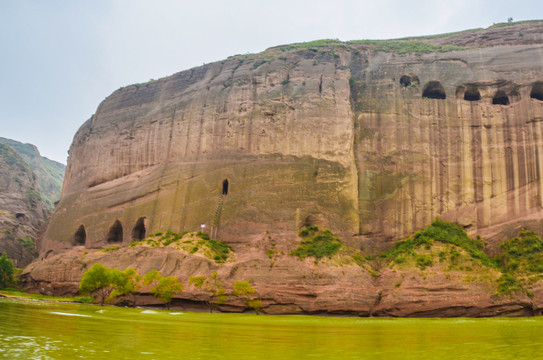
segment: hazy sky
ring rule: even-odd
[[[66,164],[67,152],[76,131],[95,111],[99,103],[119,87],[159,78],[206,63],[224,59],[231,55],[258,52],[275,45],[329,38],[344,40],[363,39],[382,39],[442,33],[489,26],[513,17],[514,21],[543,18],[543,0],[492,0],[413,1],[403,0],[336,0],[332,1],[310,0],[233,0],[87,0],[0,0],[0,136],[35,144],[44,156]]]

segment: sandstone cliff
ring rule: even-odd
[[[203,223],[213,236],[231,244],[245,261],[235,266],[235,273],[261,283],[279,282],[272,292],[296,292],[301,295],[287,303],[298,307],[303,298],[316,311],[329,311],[334,305],[346,310],[375,303],[375,295],[368,286],[368,271],[298,262],[287,255],[276,261],[272,275],[256,276],[267,269],[265,251],[268,235],[286,255],[298,245],[297,232],[305,225],[328,227],[351,248],[369,254],[389,249],[393,243],[430,224],[435,216],[457,223],[474,235],[482,235],[489,243],[489,252],[496,252],[496,244],[515,234],[522,226],[543,231],[542,127],[543,111],[543,22],[524,22],[441,36],[391,41],[320,41],[276,47],[254,55],[240,55],[179,73],[160,80],[121,88],[101,103],[96,112],[78,131],[71,147],[61,199],[40,244],[41,258],[49,257],[29,270],[29,277],[39,284],[62,286],[79,278],[81,245],[89,250],[111,245],[125,246],[153,231],[197,231]],[[167,271],[183,276],[186,261],[176,257],[176,270]],[[140,262],[133,250],[120,249],[133,262]],[[45,276],[50,269],[64,269],[57,279]],[[67,250],[74,258],[54,256]],[[307,287],[303,285],[310,274],[315,274]],[[470,288],[468,292],[475,295],[480,289]],[[353,290],[338,295],[345,287]],[[251,246],[260,243],[260,252]]]
[[[23,159],[9,146],[0,143],[0,253],[5,252],[13,261],[15,266],[20,267],[26,266],[36,257],[35,240],[36,234],[41,225],[45,222],[50,213],[41,198],[37,184],[37,177]]]

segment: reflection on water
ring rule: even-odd
[[[490,359],[538,359],[543,350],[543,318],[502,319],[409,319],[341,318],[303,316],[258,316],[250,314],[215,314],[135,309],[0,299],[0,358],[13,359],[270,359]]]

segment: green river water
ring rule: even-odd
[[[280,359],[503,359],[543,359],[543,318],[433,319],[401,319],[303,316],[274,316],[247,314],[216,314],[94,306],[21,300],[0,299],[0,358],[13,359]]]

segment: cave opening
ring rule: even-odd
[[[481,100],[481,96],[479,91],[477,87],[475,86],[468,86],[465,92],[464,93],[464,100],[469,101],[477,101]]]
[[[222,195],[227,195],[228,193],[228,191],[229,183],[227,179],[225,179],[222,184]]]
[[[435,99],[446,99],[446,94],[444,89],[440,82],[436,81],[431,81],[426,84],[424,88],[422,97],[424,98]]]
[[[73,241],[73,245],[78,246],[84,246],[86,243],[86,231],[84,225],[80,225],[76,231],[74,235]]]
[[[123,228],[121,222],[117,219],[111,227],[110,227],[107,238],[107,243],[111,244],[114,243],[122,243],[123,237]]]
[[[405,75],[400,78],[400,83],[402,87],[409,87],[411,84],[411,80],[409,76],[408,76]]]
[[[420,82],[419,81],[418,77],[413,75],[411,76],[407,75],[403,75],[400,79],[400,85],[403,87],[414,87],[418,86]]]
[[[137,221],[132,231],[132,237],[133,241],[140,241],[144,239],[146,234],[146,230],[144,221],[145,217],[140,217]]]
[[[502,90],[498,90],[500,91],[497,91],[492,100],[492,104],[495,105],[509,105],[510,103],[509,98],[506,93]]]
[[[531,98],[534,99],[541,101],[543,101],[543,82],[539,81],[533,84],[532,89],[530,95]]]
[[[313,215],[308,215],[304,220],[302,224],[302,226],[307,226],[305,227],[314,226],[318,224],[318,222],[319,222],[317,217]]]

